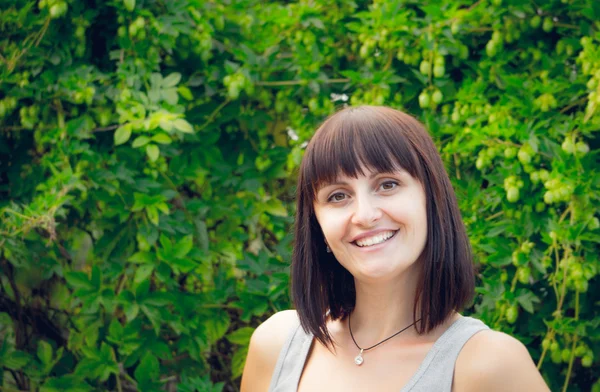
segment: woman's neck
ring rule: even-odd
[[[406,279],[398,279],[393,282],[363,283],[356,280],[356,304],[350,318],[354,337],[361,346],[369,346],[375,344],[417,321],[413,316],[417,278]],[[408,335],[414,336],[416,333],[413,327],[402,333]]]

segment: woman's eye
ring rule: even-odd
[[[395,189],[398,185],[399,184],[395,181],[385,181],[387,182],[383,182],[380,186],[382,190],[390,190]]]
[[[330,202],[341,202],[345,200],[346,196],[344,193],[336,193],[332,195],[328,198],[329,203]]]

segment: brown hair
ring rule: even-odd
[[[474,293],[474,276],[471,250],[452,186],[436,147],[423,125],[407,114],[387,107],[362,106],[346,108],[330,116],[319,128],[307,146],[300,168],[297,186],[297,206],[295,226],[295,240],[292,259],[292,297],[303,328],[326,346],[332,345],[332,339],[326,327],[327,318],[342,319],[355,307],[354,278],[326,249],[323,235],[315,215],[314,202],[319,185],[335,180],[340,173],[356,178],[364,167],[377,172],[391,172],[401,168],[422,183],[426,195],[427,239],[421,258],[421,280],[417,285],[413,317],[422,321],[414,326],[420,334],[429,332],[444,321],[452,311],[460,311],[471,301]]]

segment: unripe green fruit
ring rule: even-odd
[[[545,209],[546,204],[542,202],[537,202],[535,208],[536,212],[538,212],[539,213],[544,211]]]
[[[519,199],[519,189],[516,187],[509,187],[507,191],[507,200],[512,203],[517,202]]]
[[[451,116],[451,118],[452,122],[456,124],[457,123],[460,121],[460,113],[456,110],[454,110]]]
[[[424,109],[424,108],[428,108],[430,105],[430,97],[428,93],[424,91],[418,97],[420,107]]]
[[[507,147],[504,151],[504,157],[508,159],[512,159],[513,158],[517,155],[517,151],[516,148],[512,147]]]
[[[432,97],[433,102],[437,104],[441,103],[443,99],[443,95],[440,90],[437,90],[433,92]]]
[[[591,367],[593,363],[593,359],[591,356],[587,355],[583,357],[581,361],[582,366],[587,368]]]
[[[503,41],[503,37],[501,32],[497,30],[493,32],[492,37],[491,39],[496,43],[502,43]]]
[[[560,352],[559,349],[559,347],[558,342],[554,341],[551,344],[550,348],[552,352]]]
[[[531,276],[531,271],[529,267],[520,267],[517,271],[517,278],[520,283],[524,284],[528,284]]]
[[[453,35],[455,35],[460,31],[461,27],[461,23],[457,20],[456,20],[452,23],[451,27],[451,31]]]
[[[589,151],[589,147],[587,143],[580,141],[575,144],[575,148],[577,152],[583,155],[588,153]]]
[[[571,351],[568,349],[566,348],[561,351],[561,357],[562,361],[566,363],[569,362],[570,357],[571,355]]]
[[[576,279],[574,283],[575,288],[578,292],[583,293],[587,292],[589,287],[589,284],[587,280],[583,279]]]
[[[513,305],[509,307],[506,312],[506,318],[508,322],[508,323],[512,324],[515,323],[518,317],[518,307],[515,305]]]
[[[546,32],[550,32],[554,28],[554,24],[551,17],[547,16],[549,17],[544,18],[542,29]]]
[[[585,355],[587,353],[587,349],[586,346],[582,345],[579,345],[575,350],[575,354],[577,357],[581,357]]]
[[[62,16],[67,12],[68,6],[65,2],[58,2],[56,3],[50,7],[49,12],[52,19],[56,19]]]
[[[551,358],[552,362],[556,364],[560,364],[562,362],[561,353],[560,351],[552,351],[551,354]]]
[[[535,16],[531,18],[530,22],[530,26],[535,29],[536,29],[540,26],[541,22],[541,18],[539,15],[535,15]]]
[[[440,78],[444,76],[445,74],[445,67],[442,65],[435,65],[433,71],[433,73],[436,78]]]
[[[573,142],[571,137],[567,137],[563,142],[561,145],[562,150],[569,154],[573,154],[575,151],[575,146]]]
[[[597,86],[597,80],[596,78],[592,78],[587,82],[586,87],[590,90],[595,90]]]
[[[483,158],[484,157],[479,156],[476,161],[476,167],[478,170],[482,170],[485,166],[485,162]]]
[[[83,38],[85,35],[85,28],[82,26],[78,26],[76,29],[74,36],[78,38]]]
[[[549,349],[551,342],[548,338],[544,338],[546,339],[543,339],[542,344],[542,348],[545,350]]]
[[[420,64],[420,72],[424,75],[428,76],[431,72],[431,65],[429,61],[425,60],[423,60]]]
[[[489,57],[493,57],[497,54],[497,50],[496,43],[492,40],[490,40],[486,45],[486,52]]]
[[[528,152],[523,149],[520,149],[518,152],[518,158],[520,162],[524,165],[529,164],[531,161],[531,156]]]

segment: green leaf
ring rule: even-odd
[[[227,335],[227,339],[232,343],[246,346],[249,344],[251,336],[255,329],[250,327],[243,327]]]
[[[124,331],[123,327],[119,321],[115,318],[111,321],[111,323],[109,327],[109,334],[111,338],[115,341],[120,341],[123,337],[123,331]]]
[[[168,236],[163,233],[162,232],[159,238],[159,243],[166,253],[170,255],[173,251],[173,245],[171,240]]]
[[[135,283],[139,283],[146,280],[152,273],[154,270],[155,266],[150,264],[144,264],[139,267],[136,271],[135,275],[134,280]]]
[[[135,148],[142,147],[150,142],[150,138],[149,138],[146,136],[140,136],[133,140],[132,147]]]
[[[248,354],[248,347],[241,347],[235,352],[232,358],[231,371],[232,369],[232,377],[235,379],[241,376],[245,365],[245,361]]]
[[[139,309],[139,304],[135,303],[124,304],[124,310],[127,322],[130,322],[136,318],[139,313],[140,307]]]
[[[40,387],[40,392],[89,392],[93,390],[91,386],[88,384],[81,378],[71,374],[63,376],[56,378],[50,378]]]
[[[135,9],[136,1],[137,0],[124,0],[124,4],[126,9],[130,12],[131,12]]]
[[[153,307],[146,305],[142,305],[141,308],[142,312],[147,316],[154,328],[154,329],[156,336],[159,336],[160,330],[161,329],[162,317],[159,310]]]
[[[181,132],[186,133],[190,133],[190,134],[194,132],[193,129],[192,125],[190,123],[183,119],[176,119],[173,123],[174,127]]]
[[[164,100],[171,105],[176,105],[178,101],[178,96],[177,89],[175,88],[166,88],[168,89],[161,90],[161,95]]]
[[[167,145],[172,143],[171,137],[168,135],[164,133],[158,133],[152,137],[152,141],[153,141],[160,144],[167,144]]]
[[[287,210],[281,201],[276,199],[271,199],[267,204],[265,210],[270,214],[276,216],[284,217],[288,216]]]
[[[192,93],[190,89],[186,86],[178,86],[177,90],[180,96],[189,101],[193,100],[194,98]]]
[[[146,146],[146,152],[149,159],[153,162],[157,160],[160,154],[159,147],[153,144],[150,144]]]
[[[207,336],[210,342],[215,342],[224,336],[230,324],[230,318],[226,312],[218,312],[212,317],[204,323],[205,328],[207,332]]]
[[[114,144],[116,145],[120,145],[125,143],[129,140],[131,136],[132,130],[131,124],[126,124],[121,126],[115,131],[114,136]]]
[[[93,286],[94,290],[100,290],[101,287],[102,275],[101,271],[98,265],[94,265],[92,269],[92,271],[90,281]]]
[[[192,250],[193,246],[193,235],[189,235],[184,237],[179,241],[177,243],[174,247],[174,253],[175,257],[179,258],[183,258],[184,257]]]
[[[141,264],[152,263],[157,259],[153,253],[149,252],[139,251],[141,252],[137,252],[131,256],[128,260],[129,262]]]
[[[29,363],[31,356],[27,353],[22,351],[16,350],[9,354],[4,358],[3,365],[12,370],[19,370]]]
[[[134,376],[137,381],[145,384],[151,381],[158,379],[159,372],[160,370],[159,363],[156,357],[150,353],[146,353],[140,362],[135,371]]]
[[[89,290],[94,289],[94,285],[90,281],[89,277],[84,273],[75,271],[65,272],[64,276],[67,282],[71,287],[79,289],[87,289]]]
[[[534,313],[534,303],[540,303],[540,299],[528,290],[523,289],[518,291],[517,296],[517,300],[522,307],[528,312],[532,314]]]
[[[182,77],[182,75],[181,74],[177,72],[173,72],[163,79],[162,83],[162,87],[165,88],[175,87],[180,81]]]
[[[209,240],[207,227],[205,221],[197,217],[194,221],[195,226],[199,245],[201,250],[208,251],[209,247]]]
[[[187,258],[176,258],[172,260],[171,259],[170,263],[173,267],[177,267],[182,273],[187,273],[198,267],[199,263],[195,261]]]
[[[163,76],[159,73],[152,73],[150,76],[150,82],[152,86],[156,88],[160,88],[162,84]]]
[[[52,361],[53,352],[52,348],[49,343],[46,342],[42,340],[41,339],[38,343],[37,355],[41,362],[45,365],[49,365]]]

